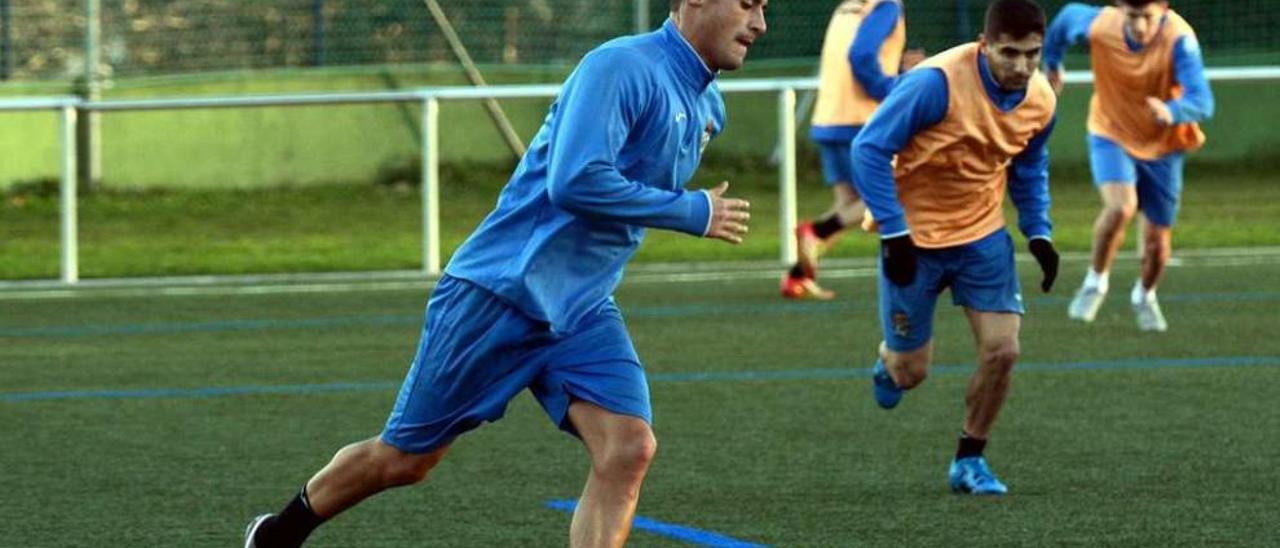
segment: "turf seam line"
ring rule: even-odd
[[[347,292],[401,290],[429,290],[436,282],[415,271],[374,271],[349,273],[267,274],[260,275],[98,279],[83,280],[78,288],[50,280],[16,281],[0,280],[0,301],[10,300],[162,296],[260,295],[292,293]],[[642,263],[629,268],[624,284],[776,280],[782,266],[771,262],[745,261],[736,263]],[[1218,267],[1267,265],[1280,264],[1280,247],[1193,249],[1185,250],[1170,258],[1169,267]],[[824,278],[858,278],[875,276],[876,271],[873,258],[831,259],[824,270]],[[1087,252],[1063,253],[1063,262],[1070,263],[1088,260]],[[1015,258],[1021,263],[1030,262],[1030,256],[1020,254]],[[1121,259],[1132,256],[1132,252],[1123,252]]]
[[[68,338],[115,335],[149,335],[205,333],[293,329],[316,329],[395,325],[418,325],[424,320],[422,314],[396,315],[341,316],[287,319],[238,319],[180,323],[100,324],[28,327],[0,327],[0,338]],[[623,306],[623,317],[630,319],[690,317],[708,315],[818,314],[860,310],[875,307],[874,303],[843,301],[826,303],[816,302],[773,302],[730,304],[699,304],[652,306]],[[1218,292],[1163,295],[1160,299],[1166,303],[1266,302],[1280,300],[1280,292]],[[1026,299],[1027,304],[1034,307],[1064,305],[1070,300],[1065,297],[1041,296]]]
[[[73,390],[0,393],[0,403],[15,403],[60,400],[110,399],[203,398],[252,395],[310,395],[367,391],[393,391],[402,383],[395,381],[370,381],[317,384],[261,385],[218,387],[103,390]],[[1150,359],[1134,358],[1118,360],[1051,363],[1026,363],[1015,365],[1015,371],[1023,373],[1173,369],[1178,368],[1257,367],[1280,366],[1280,356],[1223,356],[1219,357]],[[774,371],[678,372],[652,373],[647,376],[651,383],[730,382],[771,381],[813,381],[867,378],[872,374],[868,366]],[[932,376],[964,375],[972,371],[973,365],[942,364],[929,367]]]

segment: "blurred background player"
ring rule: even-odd
[[[897,405],[905,391],[919,385],[927,375],[932,356],[932,322],[937,299],[944,289],[951,288],[953,304],[964,307],[978,348],[978,365],[967,388],[964,427],[949,473],[949,484],[956,493],[1004,495],[1008,488],[991,471],[983,454],[988,436],[1005,399],[1019,350],[1019,329],[1024,309],[1014,260],[1013,241],[1005,226],[1002,208],[1006,185],[1019,214],[1019,226],[1043,272],[1042,291],[1050,291],[1058,270],[1058,256],[1050,239],[1047,141],[1055,120],[1056,96],[1046,78],[1038,71],[1045,28],[1044,10],[1030,0],[997,0],[988,7],[983,33],[977,42],[961,45],[929,59],[902,77],[853,143],[857,186],[878,224],[882,241],[879,283],[880,315],[884,340],[874,367],[873,393],[878,404],[887,409]]]
[[[1069,45],[1088,40],[1095,83],[1088,121],[1088,139],[1093,177],[1104,205],[1094,225],[1091,263],[1082,285],[1069,305],[1070,318],[1092,323],[1108,291],[1110,269],[1136,211],[1141,210],[1146,222],[1142,224],[1141,271],[1129,298],[1140,330],[1163,332],[1168,328],[1156,298],[1156,288],[1171,252],[1171,232],[1179,206],[1183,177],[1184,152],[1198,149],[1206,139],[1196,123],[1212,117],[1215,101],[1206,79],[1200,50],[1193,28],[1163,1],[1120,0],[1112,7],[1103,8],[1074,3],[1064,7],[1049,28],[1044,55],[1050,81],[1060,92],[1062,85],[1062,58]]]
[[[854,187],[850,148],[852,141],[878,104],[887,94],[900,70],[907,70],[923,59],[923,52],[918,50],[903,51],[906,41],[906,30],[902,4],[899,0],[845,0],[836,8],[827,27],[821,55],[820,84],[811,129],[811,138],[818,146],[826,184],[833,189],[834,199],[831,208],[816,220],[802,222],[797,228],[798,261],[782,278],[781,291],[784,298],[828,300],[834,298],[834,293],[819,286],[816,281],[818,260],[823,252],[846,227],[860,225],[866,208]]]
[[[590,473],[570,524],[571,547],[617,547],[627,540],[644,476],[656,450],[647,379],[612,294],[622,277],[622,270],[650,226],[739,244],[747,229],[747,202],[723,197],[727,182],[705,192],[684,189],[699,164],[704,143],[724,128],[724,103],[714,79],[720,71],[740,68],[752,43],[765,32],[765,0],[672,0],[671,16],[657,32],[615,39],[589,52],[567,80],[536,137],[500,195],[496,207],[453,256],[431,296],[418,350],[381,435],[343,447],[280,512],[256,517],[246,530],[245,548],[296,547],[327,520],[383,490],[421,482],[442,459],[457,436],[502,417],[509,401],[528,388],[557,427],[581,439],[591,460]]]

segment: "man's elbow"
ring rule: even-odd
[[[883,95],[887,92],[886,83],[891,80],[881,69],[878,53],[855,52],[850,58],[854,78],[869,94],[878,99],[883,99]]]
[[[879,155],[873,142],[871,139],[863,139],[862,137],[865,133],[865,128],[854,141],[851,147],[851,158],[855,166],[862,165],[869,165],[875,162]]]
[[[854,74],[860,81],[864,79],[882,77],[878,51],[862,51],[856,49],[850,53],[849,58]]]
[[[851,158],[853,163],[855,179],[854,184],[863,193],[861,182],[868,181],[871,177],[866,172],[869,166],[873,166],[882,161],[873,144],[869,141],[864,141],[858,138],[852,146],[851,153]]]
[[[562,210],[576,214],[582,213],[586,208],[587,201],[580,191],[581,185],[580,176],[564,179],[552,179],[552,183],[547,186],[548,198],[552,205]]]

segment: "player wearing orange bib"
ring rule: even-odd
[[[866,209],[854,186],[850,147],[855,136],[893,85],[901,69],[908,69],[923,58],[923,53],[916,50],[905,52],[906,30],[901,0],[844,0],[836,8],[829,22],[822,48],[819,90],[813,116],[810,136],[819,149],[826,184],[833,189],[833,203],[830,209],[815,220],[803,222],[797,227],[798,261],[782,278],[781,291],[784,298],[827,300],[835,297],[833,293],[820,287],[815,280],[820,256],[847,226],[859,226]]]
[[[1140,209],[1145,220],[1142,238],[1141,273],[1131,292],[1131,303],[1140,330],[1165,332],[1167,324],[1156,299],[1156,288],[1171,252],[1171,232],[1180,202],[1184,153],[1198,149],[1206,139],[1196,123],[1211,118],[1215,102],[1204,75],[1203,62],[1193,28],[1162,0],[1118,0],[1113,7],[1102,8],[1080,4],[1068,4],[1051,23],[1045,45],[1045,59],[1051,81],[1061,89],[1062,57],[1068,46],[1081,41],[1088,42],[1095,82],[1088,123],[1088,138],[1093,176],[1104,206],[1095,223],[1091,266],[1068,311],[1071,318],[1092,323],[1109,289],[1109,271],[1129,223]]]
[[[1019,334],[1023,304],[1014,261],[1013,241],[1005,226],[1002,208],[1006,187],[1019,214],[1019,226],[1043,272],[1042,290],[1049,291],[1057,274],[1058,256],[1050,239],[1047,141],[1053,125],[1057,99],[1046,78],[1037,71],[1045,28],[1045,12],[1031,0],[995,0],[988,9],[982,38],[934,56],[903,76],[854,142],[855,182],[879,226],[882,243],[879,289],[883,341],[873,372],[873,395],[882,408],[895,408],[905,392],[925,380],[932,357],[932,324],[937,298],[950,288],[953,303],[964,308],[978,346],[978,364],[966,393],[964,428],[949,473],[950,488],[959,493],[1001,495],[1008,489],[991,471],[983,454],[987,439],[1004,402],[1019,351]]]

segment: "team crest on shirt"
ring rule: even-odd
[[[714,124],[709,120],[706,124],[700,142],[699,154],[703,153],[708,145],[714,133]]]
[[[894,312],[891,317],[894,333],[899,336],[904,337],[909,336],[910,328],[908,315],[904,312]]]

